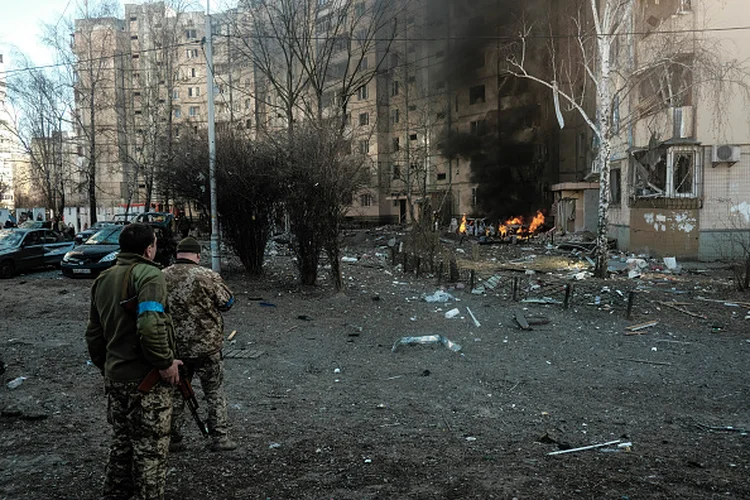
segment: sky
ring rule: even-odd
[[[79,0],[2,0],[3,7],[0,11],[0,50],[4,55],[4,59],[6,70],[21,65],[16,55],[19,50],[28,56],[35,65],[45,65],[54,63],[53,52],[43,44],[41,40],[43,23],[56,24],[63,14],[70,16],[76,11],[76,6]],[[211,11],[216,12],[229,4],[229,0],[211,0]],[[201,8],[205,9],[206,0],[194,0],[196,9]],[[138,0],[130,0],[126,3],[144,3]]]

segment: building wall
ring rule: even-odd
[[[636,252],[647,252],[657,255],[674,255],[686,258],[715,258],[732,254],[727,249],[737,247],[727,242],[750,233],[750,212],[742,202],[750,199],[750,121],[746,112],[747,104],[741,93],[716,86],[708,74],[696,70],[693,76],[693,87],[686,100],[679,104],[680,114],[668,107],[643,114],[649,98],[638,88],[621,107],[620,114],[638,113],[641,117],[620,135],[621,144],[615,148],[613,166],[620,168],[623,190],[621,204],[610,211],[610,234],[618,236],[620,248]],[[684,32],[673,36],[685,47],[684,53],[692,53],[694,45],[708,49],[712,58],[724,58],[720,64],[746,60],[750,57],[750,34],[745,30],[725,30],[743,24],[742,19],[750,20],[750,14],[743,0],[727,0],[720,2],[705,0],[692,0],[689,10],[679,11],[680,2],[676,0],[661,1],[644,0],[639,2],[634,23],[637,34],[649,31]],[[665,158],[674,172],[666,171],[676,186],[679,181],[674,160],[678,151],[694,151],[694,194],[678,194],[676,189],[659,196],[649,190],[641,192],[639,183],[635,182],[636,163],[630,151],[648,148],[653,136],[670,152]],[[664,41],[658,35],[632,37],[631,41],[636,61],[642,65],[661,54],[653,49]],[[738,163],[714,163],[712,155],[713,147],[720,144],[740,145],[742,153]],[[661,24],[655,27],[653,17],[661,18]]]

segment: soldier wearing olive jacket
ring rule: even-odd
[[[133,223],[124,228],[119,239],[121,250],[116,265],[100,275],[92,286],[90,312],[86,340],[92,361],[103,372],[108,402],[108,419],[114,431],[106,471],[103,498],[163,499],[172,405],[172,385],[179,381],[178,366],[182,364],[175,356],[175,343],[171,319],[167,307],[167,290],[163,274],[153,261],[156,251],[156,237],[152,228],[145,224]],[[163,382],[154,386],[148,393],[138,393],[137,386],[153,368],[158,369]]]

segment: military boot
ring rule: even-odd
[[[226,436],[218,436],[213,438],[213,442],[211,448],[212,451],[229,451],[233,450],[237,448],[237,444]]]
[[[185,446],[183,442],[183,437],[180,433],[176,432],[172,432],[169,447],[169,452],[178,452],[184,450]]]

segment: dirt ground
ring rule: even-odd
[[[226,317],[226,332],[238,331],[225,350],[230,422],[238,450],[219,454],[209,452],[197,429],[189,428],[186,450],[171,455],[166,489],[169,499],[543,499],[750,498],[750,445],[745,429],[750,429],[749,308],[735,305],[750,298],[733,292],[728,272],[695,264],[680,274],[662,273],[655,264],[637,280],[621,275],[606,281],[572,278],[586,266],[581,256],[543,244],[479,246],[473,241],[443,243],[460,257],[462,287],[448,284],[422,268],[419,277],[391,265],[385,242],[394,235],[383,229],[348,233],[345,255],[359,260],[343,264],[347,292],[335,295],[324,278],[314,291],[297,287],[291,258],[282,248],[270,255],[264,280],[248,279],[231,260],[224,275],[239,301]],[[109,436],[101,376],[89,363],[83,339],[91,280],[66,280],[55,270],[27,274],[1,282],[0,356],[6,365],[0,389],[0,499],[94,499],[102,483]],[[400,337],[438,334],[461,346],[457,353],[441,345],[402,345],[392,349]],[[550,456],[548,452],[617,440],[630,445]],[[448,303],[428,303],[422,297],[442,288],[459,299]],[[569,306],[523,302],[528,299],[563,301],[566,284],[572,284]],[[543,323],[521,331],[513,317],[517,312]],[[657,320],[658,324],[628,336],[626,326]],[[626,318],[628,292],[636,290],[631,319]],[[486,285],[484,294],[470,293],[471,268],[476,285]],[[29,377],[12,390],[5,384],[19,376]],[[459,316],[447,320],[444,313],[457,306]]]

